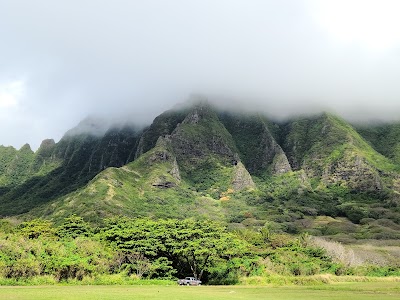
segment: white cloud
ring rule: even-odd
[[[191,93],[226,96],[225,98],[243,99],[243,107],[267,111],[271,115],[283,116],[320,109],[331,109],[345,117],[395,119],[400,117],[400,19],[396,16],[400,8],[400,0],[334,0],[201,0],[146,0],[125,0],[103,1],[96,0],[40,1],[22,0],[0,1],[0,129],[0,144],[22,145],[27,142],[37,146],[43,138],[59,138],[87,115],[116,116],[127,115],[132,122],[150,122],[156,115],[182,101]]]
[[[396,0],[382,0],[378,1],[374,0],[326,0],[322,1],[314,0],[309,2],[313,10],[312,14],[319,25],[333,38],[340,43],[357,45],[361,47],[365,47],[373,51],[385,51],[393,48],[400,44],[400,20],[398,16],[400,9],[400,1]]]
[[[5,84],[0,84],[0,108],[15,108],[18,106],[20,98],[23,97],[25,90],[24,85],[24,81],[20,80],[16,81],[15,81],[4,83]]]

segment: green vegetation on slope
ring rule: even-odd
[[[263,116],[218,112],[209,104],[202,102],[176,110],[168,111],[156,118],[151,126],[142,132],[132,127],[112,128],[101,137],[86,133],[67,135],[58,143],[45,143],[35,154],[27,148],[21,150],[36,176],[26,175],[27,163],[16,163],[12,169],[19,177],[17,185],[0,187],[0,212],[2,216],[24,214],[23,218],[43,217],[57,222],[75,213],[94,223],[114,215],[212,219],[228,222],[232,228],[260,228],[267,222],[279,231],[294,233],[307,232],[318,235],[327,235],[340,240],[366,239],[370,238],[391,239],[398,238],[397,227],[400,223],[400,183],[397,166],[390,159],[375,151],[352,126],[339,118],[328,114],[295,119],[282,123],[273,123]],[[16,150],[3,147],[1,158],[9,165]],[[334,220],[322,226],[317,220],[325,215]],[[7,168],[0,166],[3,175]],[[338,222],[342,217],[347,222]],[[7,180],[13,177],[3,176]]]
[[[219,120],[217,115],[209,105],[202,103],[194,107],[188,114],[185,119],[174,131],[171,136],[171,145],[176,157],[182,177],[186,181],[196,189],[196,191],[209,193],[213,197],[218,199],[220,194],[226,191],[230,188],[234,172],[234,167],[238,160],[236,146],[230,134]]]
[[[294,277],[303,282],[311,282],[316,279],[303,277],[319,274],[383,276],[398,276],[400,272],[399,265],[393,265],[389,267],[365,264],[356,266],[349,264],[339,256],[329,254],[306,235],[294,236],[275,233],[267,226],[258,231],[244,229],[229,232],[221,223],[210,221],[163,219],[156,220],[145,218],[134,219],[119,217],[107,219],[101,227],[92,227],[81,218],[72,215],[57,226],[48,221],[37,219],[22,223],[16,227],[2,221],[1,228],[7,228],[7,233],[0,231],[0,283],[11,279],[16,283],[46,276],[54,282],[68,282],[75,281],[85,283],[95,282],[109,276],[110,281],[119,276],[121,281],[144,278],[172,279],[177,277],[194,276],[206,283],[215,284],[233,284],[256,278],[264,280],[277,279],[281,276],[287,276],[289,281]]]
[[[399,165],[400,163],[400,123],[388,123],[390,124],[385,124],[357,125],[356,128],[359,133],[374,147],[374,149],[386,157],[390,159],[395,163]]]
[[[241,159],[246,167],[252,175],[268,177],[276,173],[280,173],[289,171],[290,167],[286,157],[281,148],[274,139],[262,117],[258,115],[239,115],[225,112],[220,114],[220,119],[229,132],[232,136],[236,145]],[[279,167],[275,166],[278,162],[279,159],[283,161]]]
[[[25,157],[28,153],[32,163],[28,164],[24,161],[16,165],[21,167],[12,166],[8,168],[18,176],[26,179],[17,181],[13,184],[3,188],[3,193],[0,197],[0,216],[21,214],[50,201],[68,194],[82,187],[90,181],[93,177],[106,168],[112,166],[122,166],[133,159],[138,141],[138,134],[135,128],[129,127],[123,127],[118,129],[114,128],[110,129],[104,136],[100,137],[88,134],[81,134],[73,136],[65,136],[57,145],[53,141],[45,140],[37,152],[33,153],[30,149],[24,149]],[[36,173],[25,173],[27,169]]]
[[[346,151],[353,151],[365,158],[367,162],[377,169],[390,172],[396,169],[394,165],[386,158],[378,153],[355,131],[353,127],[341,119],[326,113],[316,117],[299,119],[284,125],[284,130],[286,137],[283,144],[283,148],[288,155],[289,159],[293,167],[297,169],[305,166],[315,167],[323,167],[328,163],[333,163],[341,159],[345,158]]]
[[[36,153],[33,152],[28,144],[24,145],[19,151],[12,147],[8,147],[0,146],[0,187],[12,187],[22,183],[35,176],[42,176],[47,174],[60,165],[60,160],[52,157],[50,152],[54,145],[50,142],[47,146],[42,145]]]
[[[139,143],[138,150],[135,157],[137,157],[153,148],[156,144],[157,141],[160,136],[170,135],[179,123],[183,121],[187,114],[187,109],[178,109],[176,110],[171,110],[167,111],[156,117],[150,126],[146,129],[144,131]]]
[[[185,182],[181,180],[175,157],[170,150],[170,144],[167,140],[160,138],[156,147],[142,155],[136,160],[120,168],[109,168],[99,174],[88,183],[85,187],[54,201],[49,205],[38,207],[32,211],[33,215],[46,216],[50,215],[57,220],[74,213],[84,217],[93,222],[101,222],[103,218],[115,215],[171,217],[180,218],[194,216],[210,218],[221,218],[219,213],[218,202],[212,199],[204,197],[194,193]]]

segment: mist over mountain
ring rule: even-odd
[[[366,113],[367,109],[363,108],[345,111],[341,114],[326,106],[315,104],[296,103],[288,104],[278,101],[267,104],[260,99],[252,98],[240,99],[236,97],[230,97],[215,95],[208,96],[204,94],[193,93],[180,101],[175,103],[165,109],[179,110],[189,106],[199,101],[205,101],[222,111],[229,111],[233,113],[248,114],[250,115],[259,113],[264,115],[276,122],[283,123],[293,118],[301,116],[307,117],[326,112],[341,116],[346,120],[355,125],[361,127],[388,124],[398,121],[397,115],[392,117],[384,116],[375,110],[375,114],[370,111]],[[45,138],[52,138],[58,141],[64,136],[72,135],[76,135],[84,133],[100,136],[104,135],[108,129],[113,127],[118,128],[126,126],[133,126],[137,128],[143,128],[149,126],[153,120],[157,115],[155,112],[165,106],[166,102],[164,104],[150,111],[146,111],[146,107],[140,105],[131,111],[127,110],[120,112],[115,111],[106,113],[89,114],[76,122],[77,125],[67,129],[63,132]],[[40,145],[40,141],[36,140],[29,143],[32,149],[36,151]],[[29,137],[25,137],[23,145],[29,141]],[[54,126],[57,127],[57,120]]]
[[[400,76],[398,48],[400,44],[399,19],[394,13],[399,9],[397,1],[316,1],[310,0],[254,1],[235,0],[209,1],[119,1],[111,3],[89,0],[84,2],[72,1],[57,3],[47,0],[36,2],[19,0],[2,2],[0,14],[0,33],[2,37],[2,46],[0,50],[0,128],[0,143],[20,148],[27,142],[35,149],[39,148],[40,141],[47,138],[61,139],[64,133],[89,115],[130,119],[139,125],[148,124],[157,116],[178,102],[183,102],[189,93],[203,93],[222,105],[264,112],[271,116],[283,118],[300,113],[332,112],[350,120],[398,120],[400,89],[396,79]]]

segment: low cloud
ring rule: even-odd
[[[6,83],[0,85],[0,108],[14,108],[18,106],[18,102],[21,97],[23,97],[24,93],[24,82],[21,80],[17,80],[19,81],[14,81]]]
[[[294,114],[330,110],[354,121],[372,119],[397,120],[400,112],[400,86],[397,81],[400,76],[400,36],[396,30],[400,25],[391,12],[396,11],[397,1],[309,1],[285,0],[279,1],[209,0],[199,1],[163,0],[133,1],[52,1],[48,0],[32,1],[15,0],[2,2],[0,6],[0,33],[2,46],[0,50],[0,87],[23,79],[24,94],[19,96],[0,90],[0,127],[0,144],[10,144],[19,147],[28,141],[35,149],[44,138],[60,139],[63,134],[89,115],[118,119],[123,118],[138,124],[148,123],[160,113],[185,100],[192,93],[205,94],[222,105],[267,113],[283,119]],[[371,20],[377,20],[371,34],[365,34],[371,27]],[[348,31],[344,31],[339,19],[346,23]]]

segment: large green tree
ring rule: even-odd
[[[173,219],[156,221],[148,219],[139,219],[133,220],[126,218],[115,218],[108,221],[108,224],[103,233],[103,238],[109,242],[117,249],[123,251],[128,255],[133,253],[142,255],[147,258],[156,259],[164,258],[173,263],[175,268],[181,273],[186,272],[185,270],[190,270],[194,277],[201,279],[204,273],[218,261],[231,258],[244,252],[246,248],[244,242],[239,240],[232,234],[227,232],[225,227],[219,223],[210,221],[197,221],[192,219],[180,220]]]
[[[244,242],[239,240],[233,235],[227,232],[225,227],[218,223],[210,221],[196,221],[189,219],[177,222],[176,230],[171,232],[171,248],[173,253],[185,261],[190,268],[194,277],[200,280],[205,272],[218,261],[225,259],[230,259],[244,252],[246,248]]]

